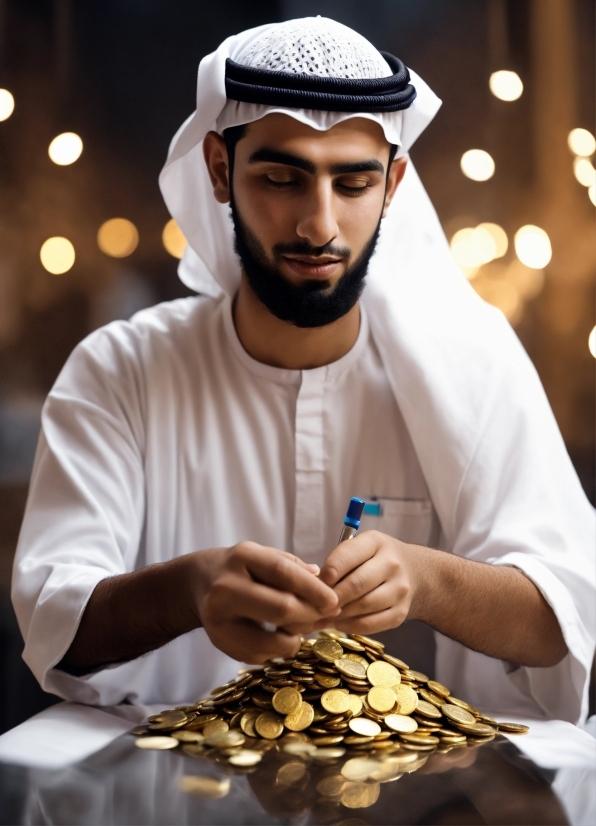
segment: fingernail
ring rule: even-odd
[[[320,573],[320,567],[317,565],[313,563],[312,563],[308,566],[312,569],[314,569],[313,572],[315,576],[318,576]]]

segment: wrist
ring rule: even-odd
[[[432,624],[433,617],[431,612],[436,604],[436,597],[440,575],[440,559],[442,552],[422,546],[412,545],[406,545],[404,549],[410,582],[412,597],[408,616],[408,620],[417,620]]]

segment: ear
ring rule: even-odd
[[[398,187],[402,180],[405,173],[408,161],[406,157],[401,157],[393,160],[391,167],[388,174],[387,184],[382,218],[385,217]]]
[[[229,167],[227,150],[224,139],[214,131],[209,131],[205,137],[203,143],[203,153],[208,172],[213,188],[215,199],[220,203],[228,203],[230,199],[229,176]]]

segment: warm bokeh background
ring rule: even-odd
[[[262,23],[312,14],[327,15],[354,27],[380,48],[397,54],[429,83],[445,104],[412,153],[450,240],[458,231],[453,250],[479,293],[505,311],[538,369],[570,453],[589,497],[594,498],[594,360],[587,343],[594,324],[594,224],[596,193],[592,160],[578,158],[568,144],[573,129],[594,130],[594,5],[592,0],[257,0],[84,0],[0,0],[0,88],[10,91],[16,105],[10,116],[10,96],[0,91],[0,732],[53,700],[39,690],[20,659],[21,642],[8,598],[11,564],[25,501],[43,401],[73,346],[96,327],[148,305],[187,294],[176,275],[177,259],[165,250],[161,234],[169,218],[156,183],[172,135],[194,107],[195,72],[200,59],[231,33]],[[74,245],[75,264],[63,274],[52,274],[43,267],[39,253],[46,239],[65,236]],[[83,152],[73,164],[57,165],[47,153],[52,139],[65,132],[75,132],[83,141]],[[461,156],[470,149],[482,149],[494,159],[494,174],[482,182],[462,174]],[[488,78],[499,69],[517,72],[524,90],[516,100],[504,101],[491,94]],[[100,240],[104,250],[120,242],[119,257],[107,254],[98,244],[99,227],[112,218],[125,218],[135,225],[116,240],[106,227]],[[484,222],[497,223],[507,235],[508,248],[503,257],[486,230],[471,230]],[[529,251],[513,241],[518,230],[529,224],[547,233],[530,238]],[[575,151],[590,156],[594,149],[585,133],[576,133]]]

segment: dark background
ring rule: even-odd
[[[522,224],[537,224],[549,232],[554,256],[546,269],[543,289],[511,320],[538,369],[573,460],[589,497],[594,501],[594,361],[586,344],[594,322],[594,207],[574,176],[566,135],[575,126],[594,130],[594,5],[592,0],[268,0],[258,2],[181,0],[0,0],[0,86],[11,90],[17,104],[13,116],[0,124],[0,732],[14,725],[53,700],[40,690],[20,658],[22,643],[8,597],[12,560],[25,501],[43,400],[72,348],[95,327],[154,303],[188,294],[176,276],[177,261],[162,248],[161,231],[169,218],[156,183],[171,137],[193,108],[198,61],[229,35],[262,23],[321,13],[354,27],[381,49],[390,50],[418,72],[445,102],[437,117],[411,153],[447,232],[483,221],[498,222],[511,237]],[[104,221],[115,216],[131,219],[139,230],[140,244],[129,258],[109,259],[96,245],[97,230]],[[62,234],[72,241],[78,254],[74,267],[63,276],[52,276],[42,268],[38,253],[45,238]],[[484,148],[494,156],[498,173],[484,184],[463,177],[458,161],[468,148]],[[75,130],[85,142],[82,156],[73,166],[55,166],[46,150],[55,134]],[[524,95],[507,104],[490,95],[487,77],[496,69],[513,69],[524,79]],[[488,268],[474,286],[503,274]]]

